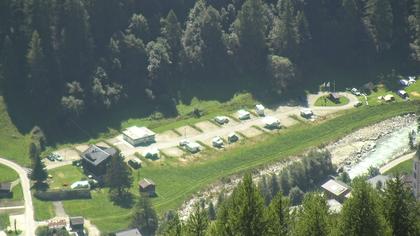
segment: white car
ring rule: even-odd
[[[355,88],[352,88],[351,91],[351,93],[357,96],[361,96],[361,94],[359,90]]]
[[[219,136],[217,136],[213,138],[212,141],[213,146],[216,147],[220,148],[223,147],[224,142],[223,141],[221,137]]]

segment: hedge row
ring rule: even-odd
[[[64,200],[85,199],[90,199],[91,195],[90,190],[60,190],[56,191],[39,191],[35,192],[34,196],[41,200],[48,201],[59,201]]]

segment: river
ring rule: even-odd
[[[399,129],[377,140],[375,148],[370,151],[371,152],[366,153],[364,158],[360,162],[356,163],[347,170],[350,178],[354,179],[353,178],[366,173],[371,166],[380,168],[379,167],[396,158],[406,153],[409,149],[409,140],[408,136],[410,131],[416,129],[416,125],[414,124],[400,129]]]

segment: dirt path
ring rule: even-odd
[[[383,174],[394,167],[401,163],[414,158],[415,152],[414,152],[402,156],[388,163],[380,168],[380,173]]]

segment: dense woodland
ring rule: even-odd
[[[320,74],[325,70],[342,70],[344,74],[359,71],[364,74],[381,71],[387,73],[394,69],[402,73],[413,72],[420,57],[420,1],[414,0],[197,0],[36,0],[1,0],[0,5],[0,75],[2,92],[12,116],[19,128],[28,129],[38,124],[48,133],[66,125],[72,129],[79,123],[89,118],[96,121],[128,104],[147,111],[158,110],[167,115],[176,115],[175,104],[184,96],[180,91],[196,84],[215,84],[238,86],[238,91],[244,84],[263,85],[270,89],[263,92],[282,95],[290,88],[312,79],[309,75]]]

